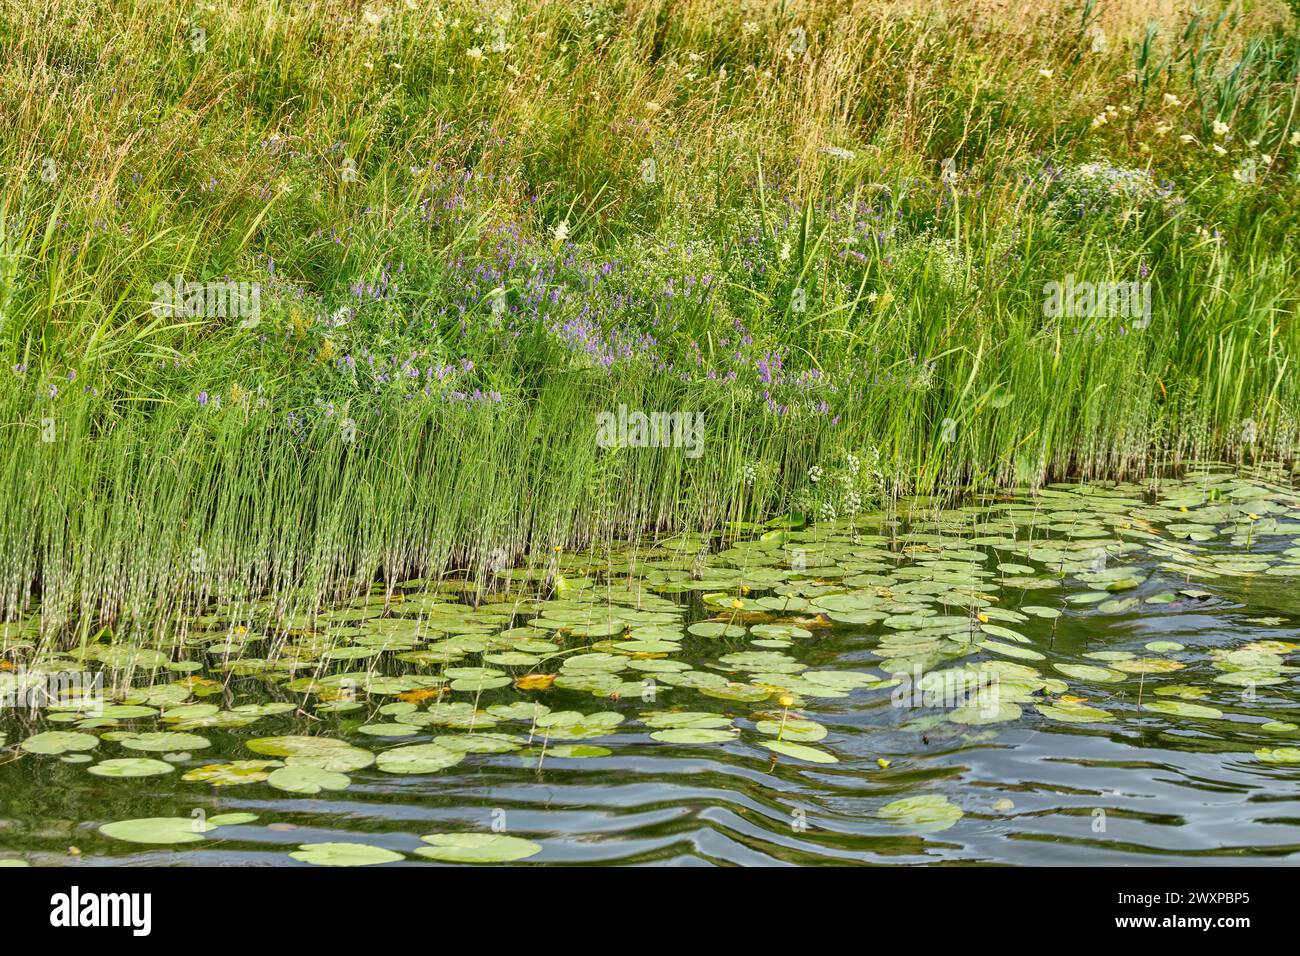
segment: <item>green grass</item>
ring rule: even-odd
[[[538,555],[658,530],[706,530],[795,511],[841,516],[906,493],[1041,482],[1056,476],[1136,477],[1204,455],[1292,460],[1297,438],[1296,220],[1300,41],[1283,3],[1146,21],[1142,2],[1063,8],[1006,21],[959,4],[781,4],[748,12],[721,2],[480,6],[235,3],[207,9],[123,1],[5,8],[0,18],[0,362],[0,617],[15,619],[40,604],[46,629],[90,635],[104,625],[165,631],[178,616],[212,600],[270,593],[300,605],[441,569],[480,569],[494,549]],[[1154,304],[1149,328],[1111,318],[1046,322],[1042,286],[1070,275],[1093,281],[1151,280]],[[173,278],[262,282],[262,322],[253,329],[216,317],[155,316],[151,288]],[[705,451],[595,447],[595,415],[619,407],[705,414]],[[1080,169],[1095,161],[1118,182],[1141,182],[1128,194],[1093,193],[1078,216]],[[367,356],[396,360],[390,381],[372,377]]]

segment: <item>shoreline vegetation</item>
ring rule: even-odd
[[[1295,220],[1300,203],[1300,39],[1287,4],[1048,3],[1023,11],[991,3],[340,3],[116,3],[6,5],[0,15],[0,488],[0,617],[12,632],[90,641],[104,628],[162,629],[213,603],[290,594],[297,609],[452,569],[483,579],[521,555],[545,570],[559,551],[770,522],[784,515],[831,523],[894,507],[901,497],[1040,486],[1061,478],[1137,481],[1216,458],[1290,481],[1300,438]],[[693,442],[630,440],[629,414],[672,416]],[[598,437],[614,415],[618,442]]]

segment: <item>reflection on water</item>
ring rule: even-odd
[[[474,608],[460,582],[405,584],[386,608],[383,590],[319,617],[273,618],[270,605],[208,609],[173,647],[153,656],[111,643],[63,656],[37,655],[21,625],[6,632],[4,681],[45,668],[104,668],[120,708],[16,710],[0,723],[0,858],[37,865],[106,862],[299,865],[288,854],[306,843],[357,843],[401,853],[401,865],[429,865],[422,835],[479,833],[517,836],[541,846],[528,863],[867,863],[1166,864],[1288,861],[1300,851],[1300,719],[1296,682],[1300,513],[1290,484],[1214,471],[1153,487],[1061,485],[945,509],[930,504],[800,529],[738,528],[725,538],[678,537],[608,554],[564,555],[548,575],[511,575],[509,588]],[[142,844],[100,833],[103,823],[161,817],[209,819],[247,813],[183,843]],[[271,739],[306,735],[341,742],[318,749]],[[50,731],[91,736],[73,748]]]

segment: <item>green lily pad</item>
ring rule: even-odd
[[[474,733],[476,734],[443,735],[436,738],[435,743],[449,750],[465,753],[500,754],[517,750],[522,747],[522,739],[505,734],[491,733]]]
[[[1068,676],[1079,680],[1099,682],[1118,682],[1126,679],[1123,673],[1111,669],[1088,665],[1058,664],[1053,664],[1054,669]]]
[[[1260,749],[1255,751],[1255,756],[1262,761],[1270,763],[1285,764],[1291,764],[1300,763],[1300,748],[1290,747]]]
[[[419,848],[413,851],[420,856],[445,862],[472,863],[492,863],[515,862],[535,855],[543,850],[540,844],[528,840],[501,834],[459,833],[422,835],[421,840],[432,845]]]
[[[964,815],[964,811],[959,807],[951,803],[945,795],[920,795],[894,801],[881,808],[880,815],[885,818],[903,824],[919,828],[924,832],[939,832],[952,826]]]
[[[699,744],[724,742],[736,739],[736,733],[732,731],[716,729],[685,727],[687,728],[675,728],[653,731],[649,736],[654,739],[665,742],[685,744]]]
[[[88,768],[88,772],[98,776],[111,777],[141,777],[159,775],[174,772],[175,767],[165,761],[146,758],[116,758],[102,761]]]
[[[746,636],[746,628],[719,622],[701,622],[692,625],[687,628],[688,633],[699,637],[710,638],[737,638]]]
[[[1297,724],[1289,722],[1270,721],[1258,726],[1258,730],[1271,733],[1289,733],[1300,729]]]
[[[780,736],[782,740],[788,739],[798,742],[814,742],[827,737],[827,728],[813,720],[802,718],[788,717],[785,721],[783,727],[781,720],[761,720],[756,723],[756,731],[773,736]]]
[[[421,774],[432,773],[445,769],[461,762],[465,756],[463,752],[451,750],[435,743],[406,746],[382,752],[377,756],[376,768],[387,773],[404,774]]]
[[[210,741],[203,737],[191,733],[162,731],[160,732],[118,733],[104,734],[105,738],[113,740],[128,749],[151,752],[167,752],[190,751],[210,747]]]
[[[1143,703],[1143,709],[1178,716],[1211,719],[1219,719],[1223,717],[1223,712],[1213,707],[1178,701],[1159,700]]]
[[[27,738],[20,744],[20,748],[30,753],[54,755],[66,753],[70,751],[85,751],[93,749],[99,745],[99,738],[92,735],[71,731],[46,731]]]
[[[570,758],[588,758],[609,756],[613,753],[609,748],[593,745],[556,745],[547,747],[546,752],[547,760],[553,757]]]
[[[306,765],[287,765],[271,772],[266,781],[271,786],[284,791],[297,793],[316,794],[323,790],[344,790],[350,785],[351,779],[345,774]]]
[[[405,859],[403,855],[390,850],[365,844],[345,842],[304,843],[288,855],[294,859],[319,866],[369,866],[401,861]]]
[[[392,722],[388,723],[365,724],[357,728],[358,732],[373,736],[392,737],[412,736],[420,733],[420,728],[410,724]]]
[[[198,842],[204,839],[204,834],[216,828],[215,824],[198,817],[153,817],[111,822],[100,826],[99,831],[108,837],[128,842],[146,844],[173,844]]]
[[[1078,703],[1059,702],[1055,704],[1044,704],[1036,705],[1036,709],[1045,716],[1069,723],[1089,723],[1113,720],[1113,715],[1105,710]]]
[[[283,762],[276,760],[243,760],[226,763],[206,765],[189,771],[182,776],[183,780],[191,782],[205,782],[215,786],[228,786],[243,785],[263,782],[270,777],[270,768],[281,767]]]
[[[838,758],[831,754],[815,748],[782,740],[765,740],[760,742],[761,745],[778,753],[792,758],[815,763],[828,764],[839,763]]]

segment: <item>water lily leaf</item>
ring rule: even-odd
[[[686,711],[653,711],[640,714],[640,720],[648,726],[660,729],[678,728],[719,729],[730,727],[733,721],[727,716],[710,712]]]
[[[613,753],[610,749],[595,745],[557,745],[546,748],[546,754],[548,759],[552,757],[573,758],[587,758],[608,756]]]
[[[1134,659],[1114,662],[1115,669],[1136,674],[1166,673],[1182,669],[1185,665],[1175,661],[1159,658],[1138,658]]]
[[[511,677],[503,676],[480,676],[454,679],[449,685],[452,690],[477,693],[482,691],[506,686],[512,683]]]
[[[1058,609],[1042,606],[1025,605],[1021,607],[1021,610],[1026,613],[1042,619],[1055,619],[1060,617],[1062,612]]]
[[[1000,637],[1018,643],[1029,643],[1029,638],[1017,631],[997,625],[991,624],[980,624],[980,631],[995,637]]]
[[[210,764],[186,772],[182,777],[184,781],[209,783],[214,786],[232,786],[264,782],[271,775],[268,768],[281,767],[283,762],[276,760],[243,760],[220,764]]]
[[[826,738],[828,731],[824,726],[810,719],[788,716],[783,726],[781,720],[760,720],[755,725],[758,732],[780,737],[798,742],[813,742]]]
[[[692,727],[659,730],[651,732],[650,737],[659,741],[684,744],[696,744],[724,742],[736,739],[737,732],[733,730],[727,730]]]
[[[530,721],[550,712],[550,708],[543,704],[530,701],[517,701],[510,704],[501,704],[493,705],[487,708],[487,713],[501,720],[526,720]]]
[[[481,753],[488,754],[509,752],[520,749],[522,745],[522,740],[506,734],[488,733],[474,733],[476,734],[446,735],[437,737],[435,743],[449,750],[465,753]]]
[[[815,763],[828,764],[839,763],[838,758],[831,754],[815,748],[782,740],[766,740],[760,741],[761,745],[778,753],[797,759]]]
[[[158,775],[174,772],[175,768],[170,764],[164,761],[146,758],[116,758],[102,761],[88,768],[88,772],[98,776],[111,777],[140,777]]]
[[[365,844],[342,842],[300,844],[298,850],[288,854],[293,858],[302,862],[323,866],[362,866],[377,865],[404,860],[403,855],[386,849]]]
[[[556,711],[538,718],[536,724],[543,736],[559,739],[579,739],[606,735],[624,720],[623,715],[610,711],[584,715],[575,711]]]
[[[270,716],[292,712],[297,709],[296,705],[288,702],[278,702],[274,701],[258,704],[250,704],[238,705],[232,708],[232,712],[236,713],[242,716]]]
[[[1153,604],[1163,604],[1172,603],[1178,600],[1178,595],[1170,591],[1164,591],[1146,598],[1144,603]]]
[[[1259,760],[1270,763],[1287,764],[1293,764],[1300,763],[1300,748],[1290,747],[1261,749],[1255,751],[1255,755]]]
[[[846,691],[876,685],[882,682],[880,678],[869,674],[852,671],[825,671],[813,670],[803,672],[800,676],[802,680],[835,690]]]
[[[1003,700],[994,700],[987,702],[974,702],[953,709],[949,716],[951,722],[974,726],[1019,720],[1023,711],[1017,703]]]
[[[352,746],[346,742],[335,738],[320,736],[279,736],[275,737],[257,738],[245,741],[245,746],[255,753],[277,757],[296,757],[319,756],[333,751],[346,749]]]
[[[391,722],[368,724],[357,727],[358,732],[373,736],[392,737],[412,736],[420,733],[420,728],[411,724]]]
[[[289,792],[309,794],[316,794],[323,790],[344,790],[351,784],[350,778],[345,774],[301,764],[290,764],[272,771],[266,781],[270,786]]]
[[[1120,672],[1106,668],[1087,665],[1061,664],[1053,664],[1054,669],[1068,676],[1079,680],[1101,682],[1117,682],[1125,679],[1125,675]]]
[[[1016,645],[1009,645],[994,641],[978,641],[976,645],[988,651],[1019,659],[1034,660],[1041,660],[1046,659],[1044,655],[1036,651]]]
[[[220,709],[217,705],[204,703],[182,705],[166,709],[161,716],[162,721],[169,723],[211,716],[219,713]]]
[[[105,823],[99,827],[99,831],[109,837],[128,842],[146,844],[172,844],[198,842],[204,839],[204,834],[216,828],[216,824],[198,817],[153,817]]]
[[[73,751],[85,751],[93,749],[99,745],[99,738],[92,735],[71,731],[47,731],[30,736],[19,745],[21,749],[30,753],[55,755]]]
[[[210,746],[210,741],[203,737],[191,733],[162,731],[160,732],[118,733],[105,734],[105,738],[113,740],[128,749],[151,752],[171,752],[201,749]]]
[[[1143,703],[1143,709],[1177,716],[1213,719],[1219,719],[1223,717],[1223,712],[1213,707],[1178,701],[1161,700]]]
[[[797,639],[809,638],[813,633],[809,630],[792,624],[760,624],[750,627],[750,633],[757,637],[772,639],[792,638]]]
[[[964,815],[964,811],[949,801],[947,797],[940,795],[921,795],[893,801],[880,809],[880,816],[902,824],[919,828],[923,832],[939,832],[952,826]]]
[[[380,753],[376,761],[376,768],[387,773],[404,774],[424,774],[437,772],[459,763],[464,759],[465,753],[458,751],[454,751],[434,743],[400,747]]]
[[[431,846],[418,848],[414,852],[420,856],[445,862],[473,863],[478,864],[489,863],[514,862],[534,856],[542,850],[541,845],[529,840],[502,834],[459,833],[426,834],[420,838]]]
[[[701,622],[692,625],[687,628],[688,633],[699,637],[710,638],[737,638],[746,636],[746,628],[719,622]]]
[[[1271,733],[1289,733],[1300,729],[1297,724],[1289,722],[1270,721],[1258,726],[1258,730]]]
[[[720,685],[700,687],[700,693],[715,698],[748,702],[757,702],[771,696],[773,689],[734,682],[725,682]]]
[[[1113,719],[1113,715],[1105,710],[1078,703],[1061,701],[1054,704],[1044,704],[1036,705],[1036,709],[1045,716],[1069,723],[1087,723],[1107,721]]]
[[[256,821],[258,817],[256,814],[244,812],[233,812],[231,813],[214,815],[207,818],[207,822],[213,826],[222,826],[237,825]]]

